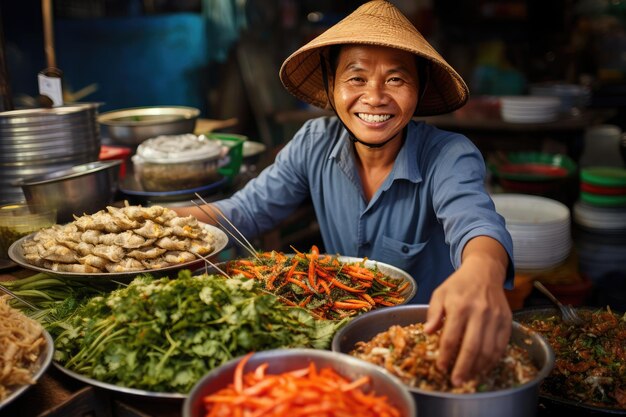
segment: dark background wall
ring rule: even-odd
[[[204,117],[221,118],[235,115],[244,121],[251,111],[250,95],[243,85],[237,50],[241,38],[253,38],[263,51],[258,51],[274,68],[258,80],[271,94],[282,95],[276,72],[282,60],[299,46],[345,16],[364,1],[290,0],[191,0],[185,1],[143,0],[55,0],[54,5],[54,39],[58,66],[63,70],[65,89],[72,94],[86,88],[95,90],[81,99],[103,103],[101,111],[127,107],[158,105],[187,105],[201,108]],[[626,1],[602,2],[587,0],[504,0],[446,0],[428,1],[399,0],[394,1],[468,82],[473,95],[523,93],[531,82],[558,81],[591,84],[596,92],[594,106],[623,106],[626,75],[626,38],[624,34]],[[37,94],[37,73],[46,67],[41,2],[37,0],[2,1],[0,7],[7,77],[13,107],[27,106]],[[288,100],[285,106],[301,105]]]

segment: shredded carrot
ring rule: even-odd
[[[370,377],[363,376],[354,380],[347,379],[332,368],[327,366],[320,369],[312,362],[302,368],[278,374],[267,374],[268,363],[262,364],[250,373],[243,374],[243,370],[251,355],[249,353],[238,363],[233,376],[233,382],[226,387],[204,397],[203,402],[206,408],[206,417],[217,417],[248,416],[254,417],[303,416],[337,417],[346,416],[375,417],[400,417],[400,410],[390,402],[386,396],[379,396],[374,392],[365,392],[361,390],[370,382]]]
[[[241,393],[243,390],[243,370],[246,364],[252,355],[254,353],[250,352],[239,362],[235,370],[234,377],[234,385],[236,393]]]
[[[242,259],[230,261],[227,265],[227,272],[241,274],[247,278],[253,278],[262,282],[265,289],[276,295],[288,305],[305,307],[316,316],[325,319],[339,319],[375,308],[400,304],[405,301],[405,293],[411,282],[389,276],[377,269],[365,265],[365,259],[358,262],[340,262],[338,256],[320,255],[317,247],[313,245],[309,253],[304,253],[292,248],[296,255],[290,256],[275,251],[262,253],[260,259]],[[343,302],[351,298],[358,298],[362,303],[363,308],[355,309],[339,308],[335,301]]]

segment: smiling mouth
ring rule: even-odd
[[[371,123],[378,123],[383,122],[389,120],[392,116],[393,115],[387,114],[383,115],[379,115],[363,113],[357,113],[357,117],[358,117],[362,120]]]

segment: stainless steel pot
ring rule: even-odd
[[[99,115],[98,122],[105,127],[107,135],[112,141],[118,144],[135,147],[147,139],[163,135],[172,135],[193,133],[200,113],[199,109],[191,107],[177,106],[157,106],[153,107],[137,107],[105,112]]]
[[[70,168],[52,172],[39,176],[26,178],[19,181],[15,184],[21,187],[28,202],[54,208],[57,210],[57,223],[66,223],[74,220],[73,215],[80,216],[84,214],[92,214],[104,208],[113,202],[118,186],[119,170],[122,160],[110,160],[93,162],[74,166]]]
[[[536,332],[531,331],[514,321],[510,342],[521,347],[527,351],[539,372],[535,379],[521,386],[503,390],[470,394],[458,394],[430,391],[408,387],[416,402],[418,416],[475,417],[525,417],[534,416],[537,409],[539,384],[550,372],[554,364],[554,354],[546,340]],[[354,319],[335,334],[331,350],[346,353],[350,352],[358,341],[368,341],[378,334],[385,331],[392,325],[404,326],[425,321],[428,305],[402,305],[404,306],[391,307],[366,313]]]

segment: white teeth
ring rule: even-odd
[[[363,120],[367,122],[374,123],[378,123],[383,122],[391,118],[391,115],[377,115],[362,113],[357,113],[358,117]]]

